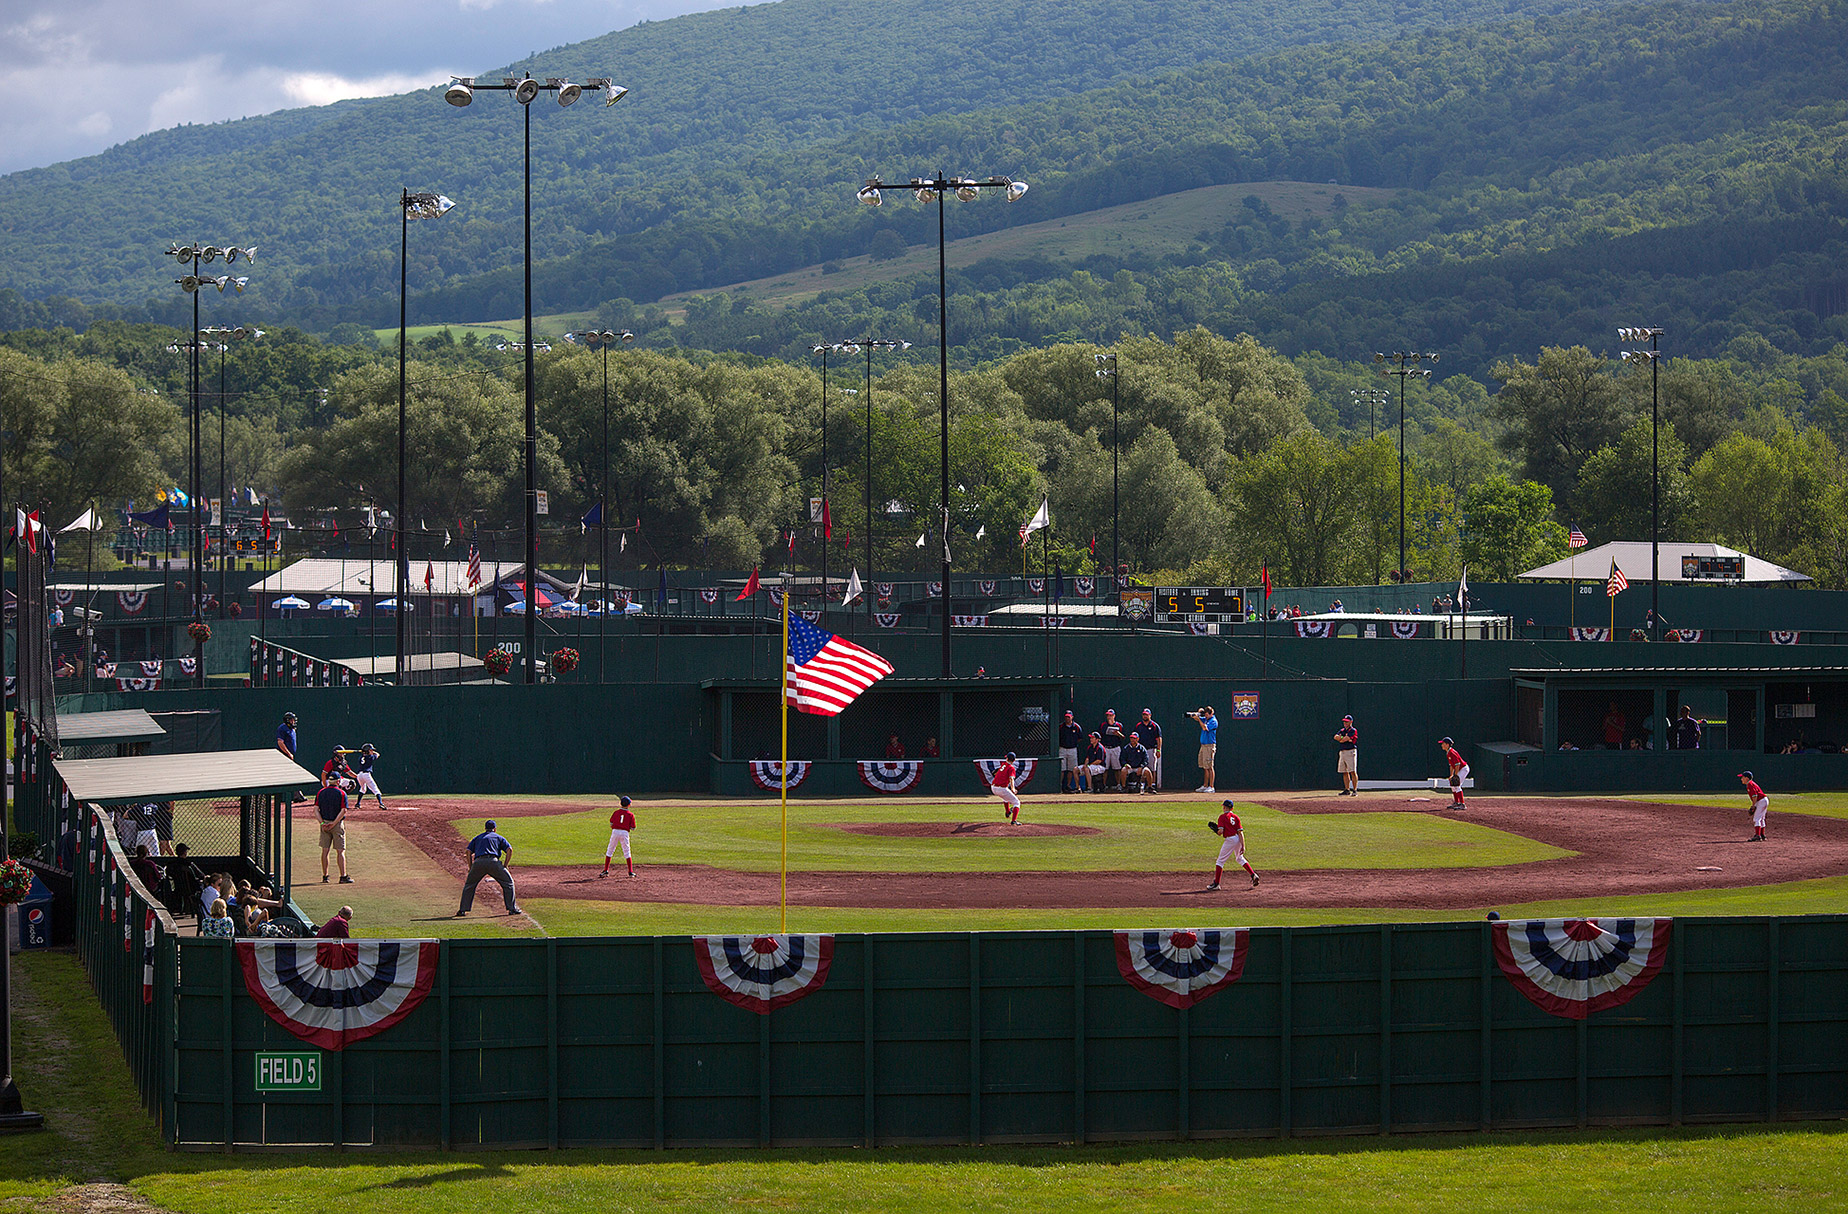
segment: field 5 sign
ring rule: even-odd
[[[319,1051],[259,1052],[255,1054],[255,1091],[260,1092],[301,1092],[321,1090],[321,1055]]]

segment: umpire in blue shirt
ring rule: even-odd
[[[509,841],[496,832],[496,822],[488,820],[484,831],[471,840],[466,849],[471,861],[467,879],[462,893],[460,907],[455,917],[467,916],[472,904],[477,886],[484,877],[491,877],[502,887],[507,915],[522,913],[516,903],[514,882],[505,864],[505,858],[511,855],[512,847]]]

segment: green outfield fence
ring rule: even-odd
[[[1170,1139],[1835,1118],[1848,1112],[1848,917],[1676,919],[1664,969],[1629,1003],[1577,1021],[1551,1017],[1527,1001],[1498,970],[1486,922],[1252,929],[1243,978],[1184,1012],[1152,1000],[1119,976],[1112,933],[1097,931],[840,935],[823,988],[764,1017],[726,1003],[705,988],[687,937],[442,942],[433,991],[403,1022],[337,1053],[312,1050],[271,1021],[247,992],[231,943],[178,938],[176,969],[156,973],[175,1014],[149,1055],[140,1035],[127,1043],[138,1074],[168,1078],[166,1138],[184,1148],[328,1144],[407,1147],[750,1146]],[[305,1050],[318,1056],[319,1091],[257,1092],[258,1054]],[[110,930],[93,931],[105,1002],[129,1002]]]

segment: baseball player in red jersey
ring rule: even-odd
[[[601,876],[607,879],[616,849],[620,846],[627,868],[628,876],[633,878],[635,874],[631,853],[630,832],[635,828],[636,820],[631,808],[632,804],[631,798],[625,795],[620,797],[620,805],[610,816],[611,833]]]
[[[1754,834],[1747,841],[1764,841],[1766,837],[1766,828],[1768,812],[1768,797],[1762,788],[1756,782],[1752,772],[1748,770],[1737,774],[1746,791],[1751,804]]]
[[[1223,841],[1216,860],[1212,882],[1206,887],[1208,891],[1217,891],[1220,887],[1221,876],[1228,860],[1235,858],[1250,876],[1253,887],[1259,885],[1259,877],[1244,856],[1241,819],[1233,810],[1234,802],[1228,798],[1222,802],[1222,812],[1217,819],[1209,821],[1209,829],[1222,837]]]
[[[1449,736],[1439,739],[1440,748],[1444,751],[1449,770],[1448,780],[1453,796],[1453,809],[1461,810],[1467,808],[1463,792],[1463,780],[1469,776],[1471,770]]]
[[[1014,752],[1008,752],[1003,761],[996,769],[990,781],[990,791],[1004,802],[1004,818],[1012,824],[1018,824],[1020,802],[1014,787],[1017,771]]]

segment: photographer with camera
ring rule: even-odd
[[[1212,706],[1208,705],[1187,715],[1200,726],[1200,742],[1198,754],[1198,762],[1203,771],[1203,784],[1195,791],[1209,793],[1215,792],[1215,765],[1217,719]]]

